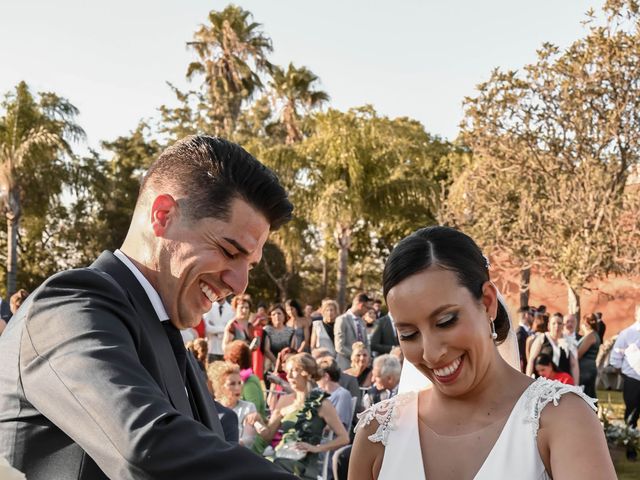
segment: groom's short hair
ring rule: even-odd
[[[148,191],[158,194],[172,194],[190,220],[197,220],[208,217],[229,221],[231,204],[235,198],[242,199],[265,216],[273,231],[290,220],[293,208],[285,190],[273,172],[238,145],[221,138],[201,135],[185,137],[166,149],[150,167],[143,178],[139,194],[138,203],[143,199]]]

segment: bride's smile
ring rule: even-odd
[[[480,384],[496,360],[497,355],[491,335],[490,317],[495,317],[496,305],[496,293],[489,281],[478,287],[480,298],[475,298],[465,286],[461,285],[459,278],[454,272],[437,267],[424,270],[401,281],[389,291],[387,301],[397,327],[401,346],[407,360],[414,364],[436,387],[448,396],[467,394]]]
[[[450,383],[454,382],[457,378],[459,374],[462,369],[464,356],[460,356],[452,362],[445,366],[440,368],[434,368],[433,371],[438,381],[442,383]]]

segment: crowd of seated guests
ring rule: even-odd
[[[293,389],[292,393],[282,396],[277,403],[270,419],[269,424],[261,436],[266,440],[273,439],[277,429],[281,429],[282,435],[275,445],[274,450],[275,461],[302,478],[316,479],[319,472],[318,454],[341,447],[349,442],[348,434],[329,398],[329,394],[317,387],[316,382],[321,378],[322,373],[313,357],[305,352],[290,356],[286,364],[287,380]],[[330,429],[334,435],[333,439],[321,444],[324,428]],[[301,459],[295,452],[306,453]]]
[[[267,308],[261,304],[253,314],[253,301],[247,294],[233,297],[230,305],[233,312],[223,329],[223,355],[212,356],[206,337],[213,338],[220,327],[203,320],[203,333],[197,329],[182,338],[208,377],[210,390],[216,404],[227,440],[238,443],[269,459],[303,479],[334,478],[329,456],[350,443],[357,413],[372,404],[395,395],[400,374],[402,355],[394,332],[389,332],[390,318],[373,309],[367,295],[359,294],[354,299],[352,306],[342,317],[340,326],[342,343],[349,338],[355,341],[341,350],[350,352],[350,366],[342,370],[337,362],[336,321],[340,315],[338,305],[333,299],[325,299],[316,312],[309,304],[303,309],[294,298]],[[350,451],[346,449],[333,457],[334,463],[342,468],[337,478],[345,478]],[[215,304],[210,317],[216,318],[224,313],[225,304]],[[370,351],[371,338],[375,333],[379,351]],[[206,332],[210,324],[216,327],[216,332]]]
[[[281,465],[287,470],[305,479],[329,478],[346,479],[350,452],[350,438],[359,412],[396,395],[403,359],[396,333],[390,317],[372,306],[368,295],[358,293],[347,311],[340,315],[338,305],[333,299],[324,299],[317,312],[308,304],[304,310],[295,298],[268,308],[262,304],[252,315],[252,299],[247,295],[236,296],[231,303],[234,313],[224,329],[224,361],[209,362],[207,341],[201,337],[187,344],[209,377],[212,393],[217,403],[228,437]],[[517,333],[522,369],[529,375],[582,386],[587,394],[595,397],[596,359],[601,342],[602,320],[596,314],[586,315],[580,323],[574,315],[547,314],[545,306],[520,309],[520,323]],[[326,465],[332,455],[333,468],[328,472]]]
[[[324,299],[316,312],[309,304],[303,309],[295,298],[268,308],[262,303],[252,315],[253,302],[248,295],[239,295],[231,301],[234,314],[224,329],[224,361],[209,362],[207,341],[201,337],[187,344],[211,380],[211,387],[230,437],[259,454],[266,456],[302,478],[346,478],[350,452],[349,439],[359,412],[396,394],[403,357],[391,318],[374,305],[365,293],[355,295],[349,309],[341,315],[337,303],[331,299]],[[605,330],[601,315],[587,314],[580,323],[574,315],[548,314],[544,306],[520,309],[520,324],[517,331],[522,370],[529,375],[582,386],[588,395],[595,396],[596,360]],[[323,472],[318,457],[322,452],[333,452],[333,472]]]

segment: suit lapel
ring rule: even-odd
[[[92,267],[109,274],[122,288],[138,315],[141,325],[154,349],[154,355],[160,368],[161,378],[155,380],[167,393],[174,408],[183,414],[193,418],[191,407],[186,392],[184,383],[171,346],[160,321],[145,291],[128,267],[118,260],[111,252],[106,251],[93,263]]]
[[[354,339],[354,343],[357,339],[357,327],[356,325],[357,317],[349,311],[348,314],[349,321],[348,323],[352,332],[352,338]]]

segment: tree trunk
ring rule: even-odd
[[[17,237],[19,224],[19,220],[13,215],[7,215],[7,249],[8,247],[7,256],[7,300],[17,291]]]
[[[568,300],[568,313],[575,314],[578,324],[577,326],[579,327],[580,315],[580,297],[578,293],[578,289],[568,284],[567,286]]]
[[[269,277],[274,283],[278,291],[279,300],[282,304],[286,300],[288,281],[289,277],[288,272],[282,277],[276,277],[271,270],[267,262],[265,260],[262,264],[266,272]]]
[[[348,270],[348,259],[350,244],[350,238],[351,232],[348,227],[338,226],[336,233],[336,239],[339,250],[338,260],[337,281],[337,302],[341,313],[345,310],[346,302],[346,293]]]
[[[323,253],[322,262],[322,280],[323,298],[327,298],[328,294],[328,260],[327,256],[325,251],[325,253]]]
[[[529,307],[530,284],[531,269],[529,266],[521,269],[520,274],[520,307]]]

